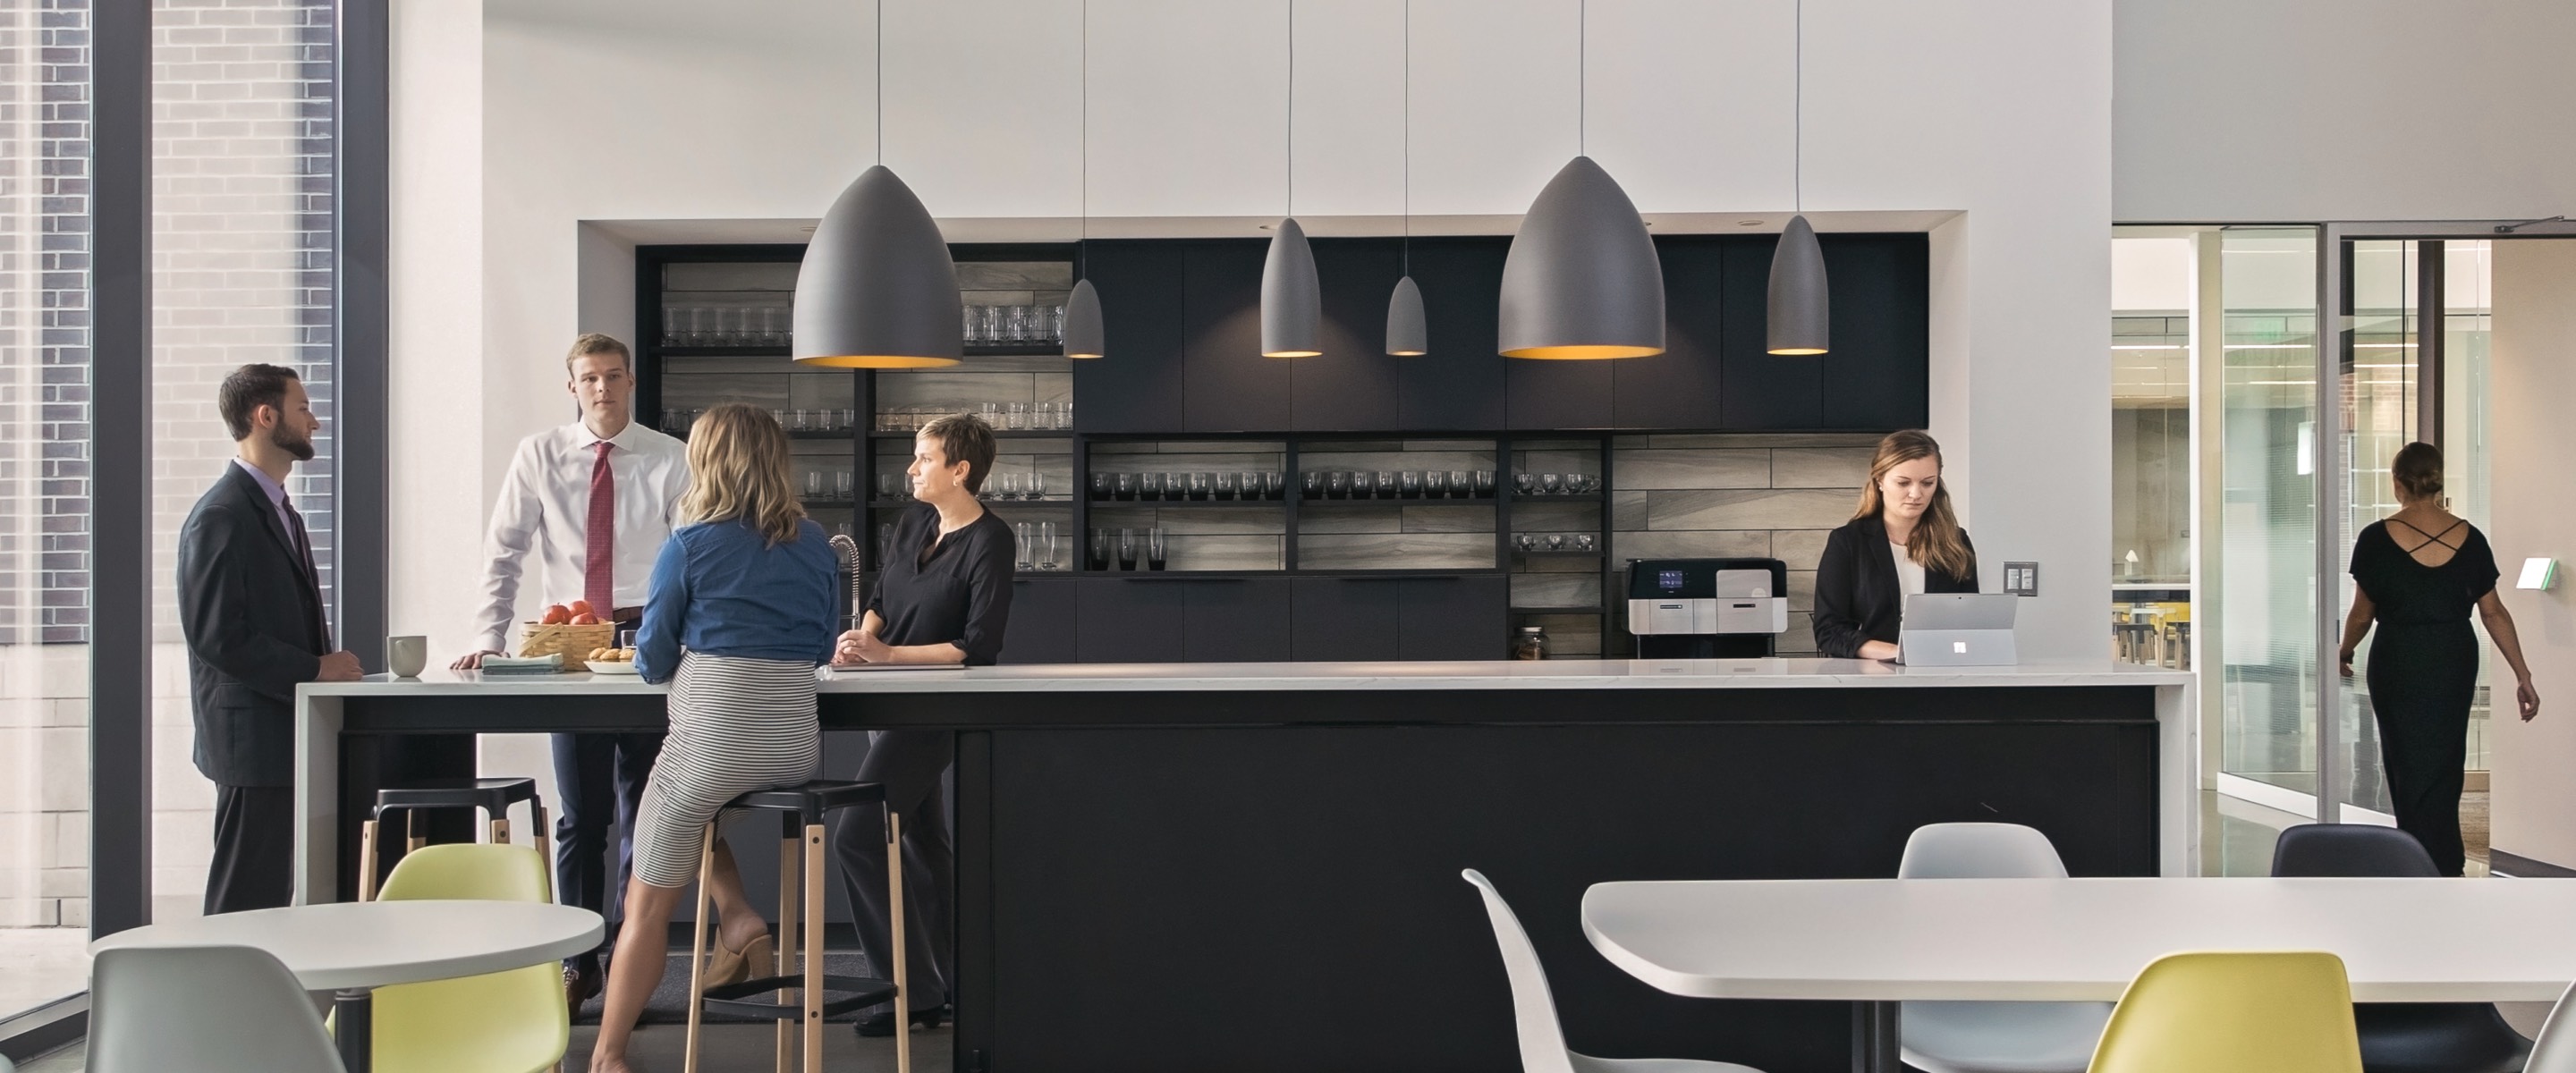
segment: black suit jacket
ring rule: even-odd
[[[1830,533],[1818,570],[1812,618],[1813,632],[1820,655],[1836,658],[1858,658],[1862,644],[1870,640],[1896,643],[1901,625],[1903,594],[1882,520],[1875,516],[1855,519]],[[1973,593],[1978,591],[1973,545],[1969,543],[1970,568],[1964,578],[1926,567],[1925,588],[1928,593]]]
[[[189,655],[196,740],[194,763],[211,781],[224,786],[290,786],[293,782],[293,697],[296,684],[318,679],[321,656],[330,650],[318,583],[258,482],[236,463],[226,462],[223,475],[201,497],[186,520],[179,540],[177,586],[182,628]]]

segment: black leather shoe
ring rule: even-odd
[[[561,973],[566,993],[567,1007],[574,1015],[578,1015],[585,1003],[598,994],[601,986],[601,973],[593,968],[566,966]]]
[[[853,1024],[858,1036],[871,1038],[891,1037],[895,1034],[894,1015],[890,1010],[861,1019]],[[944,1003],[934,1007],[908,1010],[908,1016],[912,1024],[926,1031],[937,1029],[951,1013],[951,1007]]]

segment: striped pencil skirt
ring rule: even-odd
[[[730,799],[750,791],[801,784],[818,776],[820,753],[816,703],[817,682],[813,663],[701,654],[684,653],[668,694],[669,733],[643,792],[633,835],[633,875],[654,887],[683,888],[695,879],[699,865],[701,831]]]

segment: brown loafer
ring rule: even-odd
[[[569,966],[563,969],[562,975],[568,1010],[577,1015],[585,1004],[599,993],[600,981],[595,971],[588,972]]]

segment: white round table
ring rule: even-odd
[[[207,916],[145,926],[107,936],[90,945],[93,954],[116,949],[226,945],[258,948],[278,958],[306,989],[335,991],[335,1024],[343,1065],[353,1073],[362,1073],[371,1066],[371,991],[377,987],[485,974],[555,961],[597,947],[605,931],[601,915],[585,909],[546,903],[491,901],[395,901],[360,903],[327,903]]]

